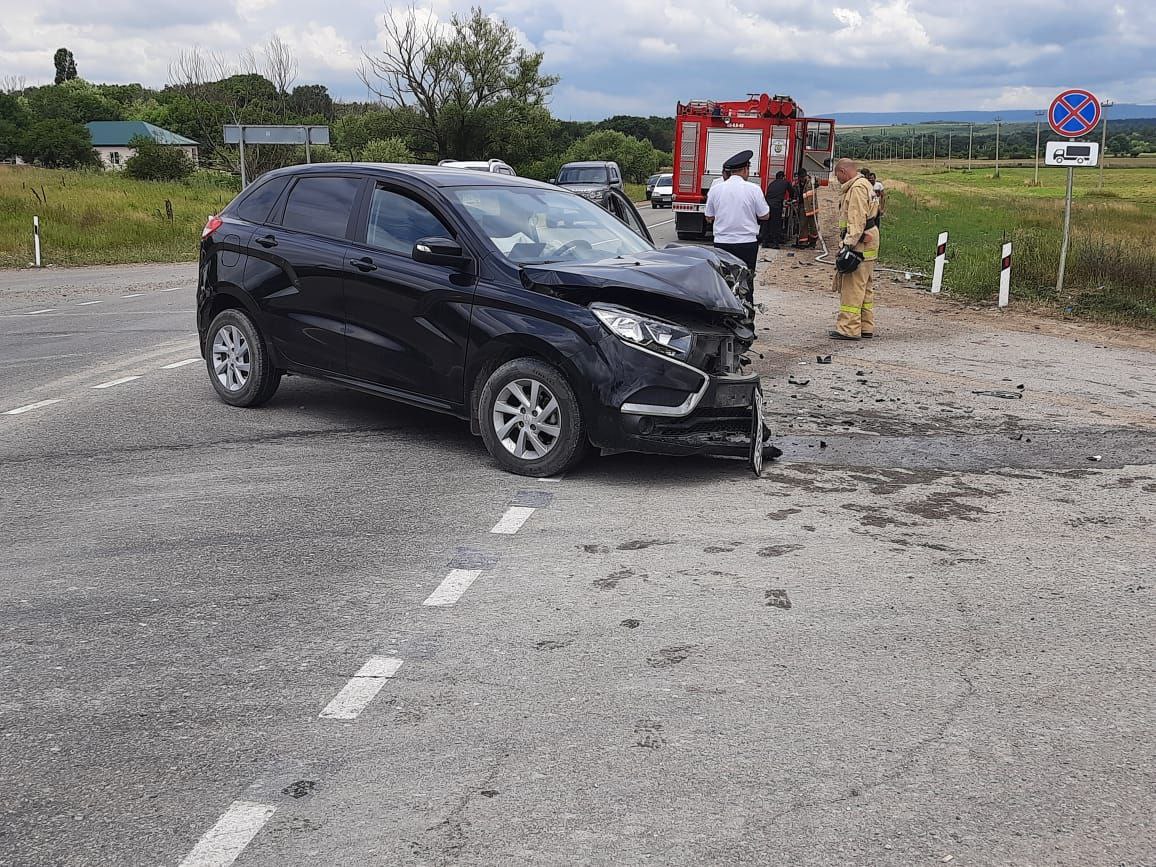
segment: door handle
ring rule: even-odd
[[[277,239],[272,235],[267,235],[257,239],[256,243],[266,248],[271,248],[277,246]]]
[[[377,270],[377,266],[370,257],[361,257],[363,258],[350,260],[350,264],[351,264],[362,272],[369,272]]]

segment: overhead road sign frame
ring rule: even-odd
[[[291,125],[240,125],[224,125],[223,130],[223,143],[239,145],[240,155],[240,169],[242,190],[246,187],[248,182],[245,159],[245,145],[304,145],[307,164],[311,162],[310,145],[328,145],[330,141],[329,126]]]
[[[1098,125],[1101,115],[1101,106],[1096,96],[1088,90],[1073,88],[1064,91],[1055,97],[1048,110],[1048,119],[1050,127],[1059,135],[1075,138],[1088,134]]]

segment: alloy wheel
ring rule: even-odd
[[[505,449],[518,458],[525,460],[536,460],[545,456],[556,446],[561,432],[561,413],[558,401],[546,385],[532,378],[520,378],[507,383],[498,394],[493,405],[492,422],[497,437]]]
[[[252,361],[249,345],[242,331],[232,325],[224,325],[215,335],[212,348],[212,355],[214,372],[221,384],[229,391],[241,391],[249,381]]]

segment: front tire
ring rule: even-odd
[[[264,404],[273,396],[279,386],[281,375],[273,366],[263,338],[253,320],[243,311],[236,309],[226,309],[216,316],[208,329],[205,340],[204,354],[211,383],[221,400],[233,406],[254,407]]]
[[[518,358],[503,364],[492,373],[481,390],[477,411],[482,438],[490,454],[501,467],[511,473],[534,477],[552,476],[565,471],[582,458],[586,445],[586,428],[580,405],[569,383],[559,370],[546,362],[532,358]]]

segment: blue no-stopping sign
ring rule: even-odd
[[[1069,89],[1059,94],[1052,102],[1048,113],[1049,125],[1057,134],[1069,137],[1078,137],[1086,134],[1093,130],[1099,122],[1101,114],[1100,102],[1091,92],[1081,89]]]

